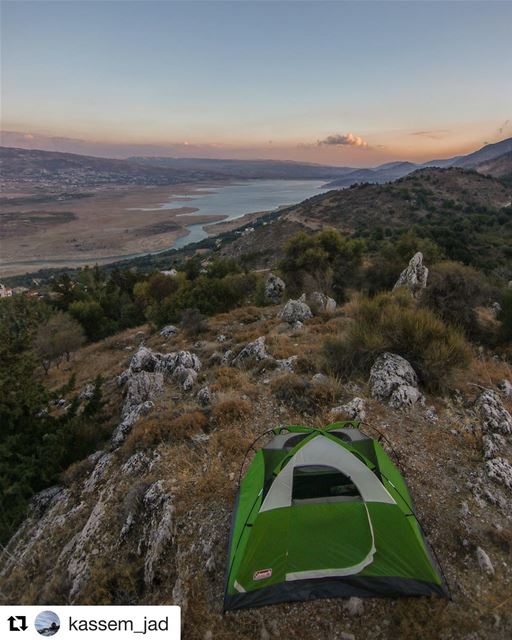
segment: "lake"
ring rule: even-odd
[[[185,206],[197,208],[196,212],[187,215],[215,216],[222,215],[227,216],[226,220],[233,220],[241,217],[249,213],[264,211],[271,211],[283,206],[297,203],[326,191],[323,187],[326,181],[312,180],[251,180],[223,186],[198,189],[196,193],[179,197],[179,199],[173,198],[170,202],[162,204],[158,209],[178,209]],[[209,236],[204,227],[214,223],[187,225],[189,234],[175,241],[170,248],[179,249],[191,243],[197,242]]]

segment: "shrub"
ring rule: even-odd
[[[446,322],[461,328],[468,337],[476,338],[480,336],[481,332],[479,328],[476,311],[476,307],[487,299],[490,293],[490,287],[484,276],[474,269],[456,262],[442,262],[433,266],[430,270],[428,280],[428,285],[421,295],[421,305],[430,309]]]
[[[443,388],[455,369],[469,366],[471,358],[470,349],[464,338],[456,328],[446,324],[429,309],[416,307],[411,297],[404,293],[381,294],[371,299],[363,298],[356,307],[354,313],[354,320],[345,336],[326,340],[322,348],[328,369],[345,378],[356,372],[366,373],[380,353],[387,351],[399,354],[409,361],[426,387],[436,389]]]

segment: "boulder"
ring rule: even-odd
[[[170,338],[176,336],[178,333],[178,328],[173,325],[166,325],[168,326],[163,327],[161,331],[160,330],[160,335],[165,338]]]
[[[265,284],[265,297],[267,301],[273,304],[277,304],[280,303],[285,291],[286,286],[283,280],[275,275],[269,272]]]
[[[148,348],[142,345],[141,345],[131,359],[129,369],[133,372],[137,372],[144,371],[149,372],[154,371],[158,359],[154,353]]]
[[[322,373],[316,373],[316,374],[312,376],[311,381],[312,384],[319,385],[324,385],[328,383],[330,378],[326,375]]]
[[[413,295],[417,295],[420,291],[426,287],[428,276],[428,269],[423,263],[423,255],[421,252],[417,252],[411,259],[408,265],[400,275],[392,290],[404,287],[408,288]]]
[[[369,383],[371,396],[379,400],[389,402],[390,406],[396,409],[404,409],[417,404],[424,404],[425,398],[418,388],[418,379],[416,373],[408,361],[396,354],[385,352],[378,357],[371,369]]]
[[[310,308],[305,301],[306,297],[304,293],[300,298],[296,300],[290,299],[286,304],[280,313],[279,316],[282,320],[292,325],[298,322],[303,322],[308,319],[312,318],[312,313]]]
[[[247,344],[232,361],[232,364],[238,366],[245,364],[246,361],[250,360],[261,361],[267,358],[268,356],[265,345],[265,336],[261,336],[255,341]]]
[[[316,315],[323,313],[332,314],[335,312],[337,304],[334,299],[319,291],[311,292],[307,297],[307,301],[313,313]]]

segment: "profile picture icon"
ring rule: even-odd
[[[47,637],[52,636],[58,632],[60,628],[60,620],[56,613],[49,611],[43,611],[36,616],[35,623],[35,627],[38,633],[43,636]]]

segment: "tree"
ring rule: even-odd
[[[79,348],[85,342],[85,338],[83,330],[79,323],[67,314],[63,312],[58,312],[50,318],[46,324],[41,325],[37,331],[34,342],[34,346],[36,353],[41,361],[43,367],[47,373],[52,363],[65,355],[69,362],[71,352]]]

